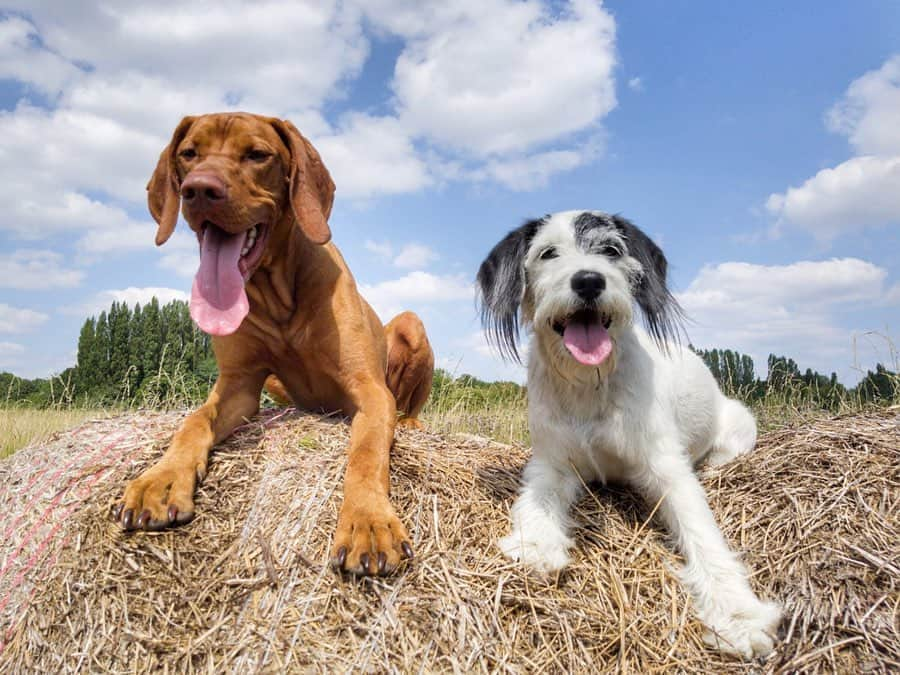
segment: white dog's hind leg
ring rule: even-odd
[[[510,534],[499,541],[499,545],[504,554],[511,559],[521,562],[541,572],[551,572],[564,568],[570,561],[568,551],[574,543],[568,534],[570,523],[568,511],[581,492],[582,484],[572,468],[556,466],[537,458],[532,458],[524,470],[522,490],[511,510],[513,527]]]
[[[781,610],[776,603],[760,601],[750,587],[745,568],[729,548],[716,523],[702,487],[693,471],[687,456],[676,448],[668,448],[650,458],[652,464],[633,479],[652,504],[661,502],[658,512],[683,553],[686,563],[681,576],[693,598],[699,617],[710,630],[705,636],[707,643],[721,651],[737,654],[748,659],[767,654],[773,650],[775,633],[781,618]]]
[[[717,430],[712,449],[706,459],[707,463],[711,466],[718,466],[729,462],[738,456],[752,450],[756,443],[757,433],[756,422],[752,414],[743,404],[736,400],[723,397],[716,422]]]

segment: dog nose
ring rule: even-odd
[[[210,173],[192,172],[184,180],[181,187],[181,196],[184,201],[196,203],[202,201],[206,201],[213,202],[225,199],[227,193],[225,184],[217,175]]]
[[[594,271],[582,270],[571,276],[571,288],[583,301],[591,301],[598,297],[603,291],[606,285],[604,275]]]

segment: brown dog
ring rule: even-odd
[[[389,500],[389,454],[400,407],[402,424],[414,426],[432,385],[433,354],[420,319],[410,312],[399,315],[385,327],[358,292],[353,278],[331,238],[328,222],[335,187],[316,150],[290,122],[242,113],[225,113],[186,118],[179,124],[148,185],[149,208],[159,226],[155,242],[160,246],[173,234],[181,203],[183,216],[200,241],[201,260],[192,291],[191,314],[201,328],[211,334],[220,374],[205,404],[187,418],[159,462],[129,484],[113,515],[125,529],[156,529],[189,521],[194,515],[193,495],[196,483],[205,476],[210,449],[258,411],[263,384],[277,397],[288,397],[302,408],[341,412],[352,417],[349,456],[332,560],[336,566],[360,574],[387,573],[412,554],[409,536]]]

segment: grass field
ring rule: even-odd
[[[34,441],[40,441],[59,431],[72,427],[87,419],[110,416],[111,412],[97,409],[34,409],[18,407],[0,408],[0,460]]]
[[[484,390],[460,386],[447,388],[429,401],[423,413],[423,419],[429,431],[446,435],[461,434],[474,434],[506,443],[529,445],[526,395],[521,392],[507,392],[501,395],[484,396]],[[127,408],[63,408],[37,409],[21,407],[0,407],[0,460],[32,442],[38,442],[57,432],[76,425],[87,419],[112,416],[125,412]],[[761,432],[775,429],[807,419],[821,417],[825,411],[812,405],[801,396],[782,393],[768,396],[751,404]],[[868,409],[873,405],[848,398],[833,413],[850,413]]]

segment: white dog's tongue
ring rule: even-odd
[[[566,347],[576,360],[585,365],[596,366],[600,364],[608,357],[612,350],[612,343],[609,334],[600,321],[585,323],[578,321],[570,321],[565,327],[563,335],[563,341]]]
[[[240,254],[247,236],[246,231],[233,236],[212,225],[208,225],[203,232],[200,255],[200,265],[193,283],[190,305],[190,315],[202,330],[212,335],[222,336],[234,333],[249,312],[249,305],[244,286],[244,279],[239,267]]]

